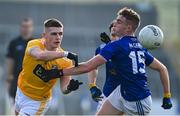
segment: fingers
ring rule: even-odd
[[[75,61],[75,67],[79,66],[78,65],[78,57]]]
[[[95,97],[95,99],[101,99],[105,97],[102,96],[97,96],[99,97]]]
[[[101,99],[105,97],[101,96],[97,97],[100,98],[101,98]]]
[[[71,79],[72,81],[78,83],[78,85],[82,85],[83,83],[84,82],[80,82],[77,80]]]
[[[77,80],[71,79],[71,81],[70,79],[71,83],[75,83],[79,85],[82,85],[83,83],[84,82],[80,82]]]
[[[172,106],[172,104],[163,104],[161,107],[165,109],[170,109]]]
[[[79,82],[79,85],[82,85],[83,83],[84,82]]]
[[[102,96],[100,96],[93,99],[97,102],[100,101],[103,101],[101,100],[105,97]]]

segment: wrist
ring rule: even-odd
[[[63,92],[63,94],[67,94],[71,92],[72,91],[68,89],[68,86]]]
[[[171,93],[164,93],[163,96],[165,98],[170,98],[171,97]]]
[[[89,83],[89,89],[91,89],[91,88],[96,86],[96,83]]]
[[[66,89],[67,91],[71,92],[72,90],[69,85],[68,85]]]
[[[61,69],[59,70],[59,74],[60,78],[62,76],[64,76],[63,69]]]

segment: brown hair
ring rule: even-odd
[[[63,24],[58,20],[54,18],[50,18],[52,19],[49,19],[44,22],[44,26],[47,28],[48,27],[63,27]]]
[[[125,7],[121,9],[120,9],[117,14],[117,15],[121,15],[127,19],[128,21],[127,22],[131,23],[132,26],[134,31],[136,30],[140,23],[140,17],[138,13],[131,9],[126,7]]]

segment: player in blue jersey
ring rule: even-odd
[[[40,65],[37,65],[34,71],[39,78],[43,80],[49,79],[53,79],[52,75],[55,77],[60,77],[64,75],[75,75],[89,72],[110,60],[112,61],[114,69],[116,70],[117,74],[121,76],[121,83],[110,95],[103,104],[101,108],[97,113],[97,115],[117,115],[121,114],[138,115],[145,115],[150,112],[152,103],[150,90],[147,86],[147,78],[145,68],[147,66],[159,72],[161,81],[163,88],[163,100],[162,107],[165,109],[170,109],[172,106],[169,80],[169,76],[167,68],[159,61],[155,58],[145,49],[141,45],[138,40],[134,35],[134,33],[139,25],[140,21],[140,17],[134,10],[127,8],[122,8],[118,13],[112,28],[112,33],[119,37],[119,39],[115,41],[108,43],[100,52],[100,53],[89,60],[78,65],[80,66],[67,69],[59,70],[57,69],[52,71],[46,70]],[[45,75],[49,75],[48,77]]]
[[[98,69],[93,70],[90,72],[88,74],[89,87],[91,92],[92,97],[94,101],[98,102],[97,111],[98,111],[106,99],[117,86],[120,85],[120,74],[119,76],[114,68],[113,64],[111,60],[110,60],[106,62],[106,78],[105,83],[103,89],[103,94],[101,91],[96,85],[96,80],[98,72]],[[114,41],[119,38],[117,36],[112,34],[111,32],[110,34],[110,38],[105,32],[100,34],[101,40],[104,43],[102,44],[96,49],[95,54],[96,55],[100,53],[101,49],[103,49],[107,43]],[[113,26],[113,22],[112,22],[109,27],[109,28],[110,33]]]

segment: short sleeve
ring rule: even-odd
[[[28,42],[26,49],[26,51],[24,52],[28,53],[29,49],[33,47],[40,47],[38,48],[43,49],[43,45],[41,44],[41,40],[37,39],[36,40],[32,40]]]
[[[95,51],[95,55],[99,54],[100,52],[100,47],[98,47]]]
[[[154,58],[151,54],[150,52],[146,51],[145,54],[145,59],[146,57],[145,62],[146,66],[148,66],[153,62]]]

